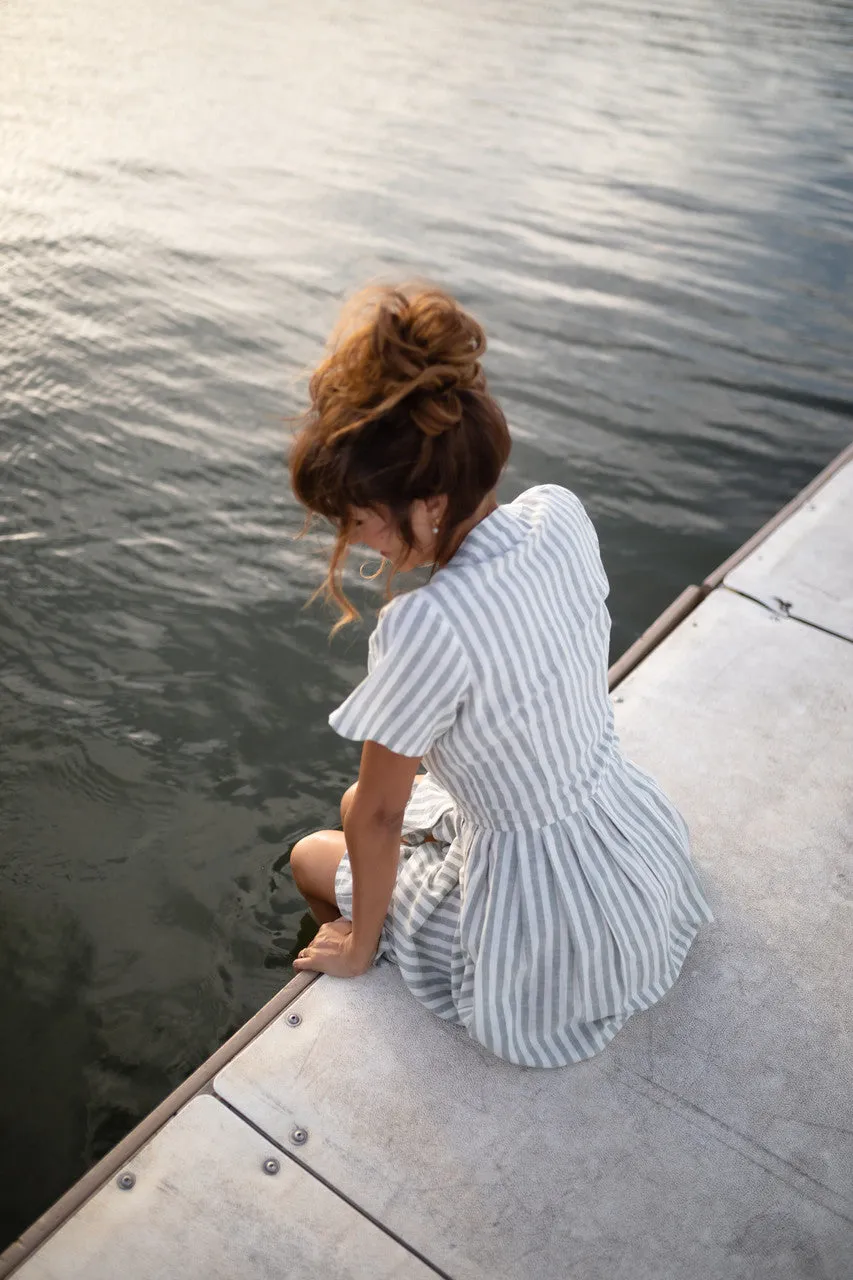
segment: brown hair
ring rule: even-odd
[[[446,494],[447,507],[437,535],[434,569],[445,565],[455,549],[454,533],[496,485],[512,446],[504,413],[489,392],[480,360],[487,346],[483,329],[449,294],[432,285],[414,284],[366,288],[351,300],[331,336],[326,355],[309,380],[310,405],[301,422],[290,456],[291,483],[297,499],[312,513],[328,518],[338,531],[322,591],[343,611],[336,629],[359,616],[341,589],[341,573],[347,554],[353,509],[388,509],[409,552],[415,547],[409,507],[417,500]]]

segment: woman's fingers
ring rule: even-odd
[[[314,962],[329,956],[335,956],[340,950],[342,940],[350,935],[352,931],[352,922],[341,917],[334,921],[322,925],[311,943],[300,951],[293,963],[295,968],[315,968]]]
[[[293,967],[297,970],[320,971],[316,963],[316,957],[313,948],[308,947],[299,952],[293,963]]]
[[[357,964],[352,954],[350,939],[352,928],[351,921],[340,919],[321,927],[312,943],[301,951],[294,961],[294,968],[298,971],[313,971],[341,977],[351,977],[363,971],[364,967]]]

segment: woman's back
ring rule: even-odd
[[[471,677],[454,726],[430,754],[428,764],[463,806],[486,825],[504,829],[544,825],[577,809],[595,788],[613,758],[615,738],[606,681],[610,620],[604,603],[608,589],[594,529],[577,497],[551,484],[530,490],[508,506],[501,507],[471,532],[449,566],[425,589],[450,621],[464,651]]]

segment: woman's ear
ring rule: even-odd
[[[438,495],[426,499],[424,503],[426,514],[433,525],[440,525],[444,518],[447,509],[448,501],[447,495]]]

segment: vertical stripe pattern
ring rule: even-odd
[[[521,1065],[551,1067],[582,1060],[600,1052],[632,1014],[657,1002],[675,981],[699,925],[713,919],[691,863],[685,823],[654,781],[620,755],[607,688],[608,590],[594,529],[577,497],[554,485],[530,490],[474,527],[450,563],[426,585],[386,605],[371,639],[367,677],[329,719],[334,730],[355,741],[373,740],[402,755],[422,756],[429,774],[415,786],[407,809],[399,873],[379,952],[397,964],[412,993],[441,1018],[459,1022],[493,1053]],[[335,885],[341,914],[351,915],[351,868],[345,856]]]

